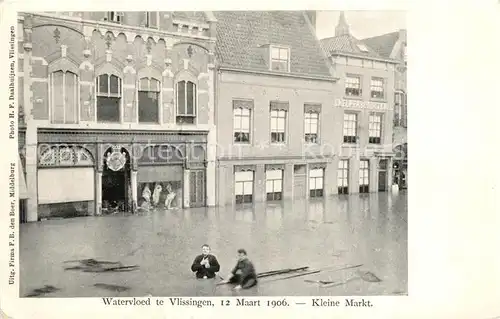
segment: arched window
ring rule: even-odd
[[[52,73],[50,77],[51,99],[51,123],[77,123],[78,119],[78,79],[76,74],[69,71],[58,70]]]
[[[176,120],[178,124],[188,123],[189,124],[194,124],[196,116],[196,104],[197,100],[196,95],[196,86],[192,81],[182,81],[177,82],[177,116]]]
[[[120,115],[122,90],[121,78],[115,75],[103,74],[96,78],[97,111],[97,120],[101,122],[120,122]]]
[[[139,123],[159,123],[159,109],[160,87],[160,82],[153,78],[141,78],[139,84],[138,98],[139,104],[138,111]]]

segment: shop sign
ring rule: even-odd
[[[124,167],[126,162],[126,156],[125,152],[120,152],[120,148],[114,147],[113,146],[112,152],[108,152],[106,161],[107,167],[113,171],[118,171]]]
[[[357,109],[367,109],[384,111],[393,110],[394,108],[387,103],[376,102],[368,101],[357,100],[343,99],[336,99],[335,102],[335,106],[338,107]]]

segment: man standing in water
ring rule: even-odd
[[[196,272],[196,277],[199,279],[210,279],[215,278],[216,274],[220,269],[220,266],[215,256],[210,253],[210,247],[206,244],[202,246],[202,254],[196,257],[191,267],[191,271]]]
[[[232,271],[227,282],[232,283],[237,285],[233,288],[237,290],[242,289],[247,289],[252,287],[257,284],[257,275],[253,263],[249,260],[247,256],[247,252],[243,249],[238,249],[238,261],[236,265]]]

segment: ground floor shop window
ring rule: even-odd
[[[339,161],[338,170],[338,174],[337,178],[338,184],[338,194],[348,194],[349,176],[349,160],[341,160]]]
[[[253,195],[254,171],[241,171],[239,172],[235,172],[235,198],[237,204],[244,203],[253,203]]]
[[[318,169],[311,169],[309,175],[309,185],[310,197],[322,197],[323,195],[324,181],[324,169],[320,168]]]
[[[267,200],[270,201],[281,200],[282,198],[283,175],[283,170],[266,170],[266,188]]]
[[[138,204],[141,209],[149,209],[153,208],[166,209],[176,209],[182,207],[182,182],[180,181],[162,181],[138,183]]]
[[[362,193],[368,193],[369,191],[369,160],[361,160],[360,162],[359,177],[359,192]]]

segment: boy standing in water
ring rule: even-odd
[[[220,270],[220,266],[215,256],[210,253],[210,247],[206,244],[202,246],[202,254],[196,257],[191,267],[191,271],[196,272],[196,277],[199,279],[210,279],[215,278],[215,273]]]
[[[257,284],[257,275],[254,267],[252,262],[248,259],[246,250],[242,249],[238,249],[238,261],[236,265],[229,276],[228,282],[231,283],[237,284],[234,289],[238,290],[251,288]]]

